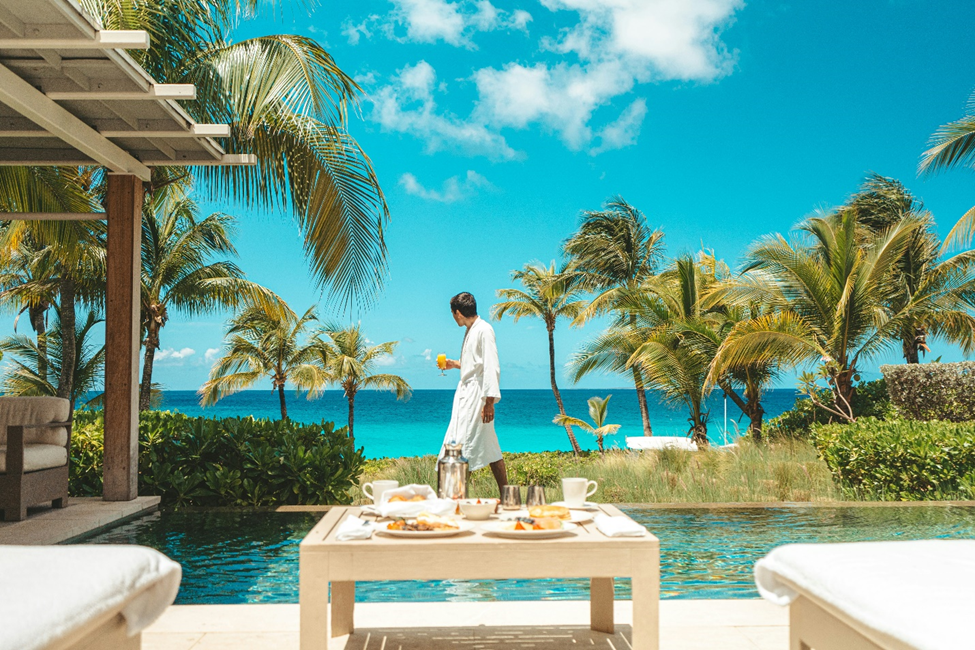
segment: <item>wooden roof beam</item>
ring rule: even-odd
[[[149,181],[151,176],[149,168],[28,83],[7,67],[0,65],[0,101],[15,111],[113,172],[134,174],[144,181]]]
[[[148,32],[141,30],[97,30],[93,39],[83,38],[33,38],[27,37],[12,39],[0,39],[0,49],[65,50],[98,50],[123,49],[144,50],[149,48],[150,44]],[[32,34],[32,25],[24,25],[24,34]]]
[[[161,100],[170,99],[191,100],[196,99],[196,87],[192,84],[152,84],[147,91],[102,91],[98,90],[86,91],[74,91],[62,92],[54,91],[46,93],[47,98],[57,101],[110,101]]]

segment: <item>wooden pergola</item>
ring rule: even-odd
[[[0,220],[74,220],[107,219],[107,271],[105,384],[104,499],[114,501],[133,500],[138,494],[138,402],[140,337],[141,237],[143,182],[150,180],[150,167],[255,164],[253,155],[227,154],[213,138],[230,137],[229,125],[197,124],[175,100],[195,100],[195,86],[184,84],[159,84],[125,52],[151,47],[146,31],[105,31],[72,0],[0,0],[0,166],[103,166],[108,173],[105,213],[0,213]]]

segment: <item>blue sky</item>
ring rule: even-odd
[[[359,319],[373,341],[402,340],[391,367],[418,388],[451,388],[425,357],[442,351],[456,357],[462,334],[450,317],[446,301],[459,290],[473,291],[485,313],[497,288],[510,285],[509,272],[532,260],[550,261],[579,221],[579,214],[618,194],[644,211],[650,224],[664,228],[669,255],[709,248],[734,266],[747,245],[762,234],[785,231],[815,209],[841,203],[871,170],[902,180],[933,212],[943,232],[975,201],[975,179],[964,170],[918,180],[915,166],[929,136],[938,126],[961,116],[975,83],[975,66],[969,30],[975,16],[972,3],[913,0],[804,1],[678,0],[359,0],[355,2],[329,0],[309,15],[303,4],[285,4],[272,15],[242,22],[236,39],[269,33],[299,33],[319,39],[364,89],[361,111],[349,128],[374,162],[393,217],[388,232],[390,274],[383,297],[373,309],[345,317]],[[322,299],[303,261],[299,236],[287,216],[201,201],[207,210],[223,209],[240,217],[239,260],[251,278],[276,290],[298,311]],[[165,329],[155,378],[171,388],[196,389],[221,345],[224,313],[203,319],[174,318]],[[548,387],[545,331],[537,322],[496,323],[505,387]],[[597,322],[579,331],[564,326],[556,333],[560,364],[577,344],[600,329]],[[621,379],[592,377],[583,386],[618,386]],[[944,359],[961,358],[949,349]]]

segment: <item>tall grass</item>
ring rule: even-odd
[[[595,480],[600,484],[594,499],[603,502],[626,503],[702,503],[735,502],[816,501],[840,500],[843,494],[836,486],[828,469],[812,445],[801,441],[786,440],[766,445],[755,445],[744,439],[736,450],[695,452],[673,449],[644,452],[610,451],[604,454],[590,453],[577,458],[570,453],[552,452],[537,454],[505,454],[510,483],[523,485],[540,484],[546,486],[546,497],[549,502],[561,499],[560,478],[580,475]],[[361,482],[377,479],[395,479],[402,484],[413,483],[436,485],[436,457],[426,456],[368,461]],[[489,470],[485,468],[472,473],[469,495],[477,497],[497,496],[497,488]]]

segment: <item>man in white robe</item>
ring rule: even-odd
[[[454,396],[451,418],[443,444],[453,442],[463,444],[463,455],[468,459],[470,472],[489,465],[500,489],[508,482],[506,470],[494,425],[495,405],[501,398],[499,383],[500,369],[494,331],[490,324],[478,317],[475,298],[469,293],[464,292],[453,297],[450,302],[452,314],[458,326],[467,327],[459,361],[450,359],[446,361],[446,369],[459,369],[461,376]]]

